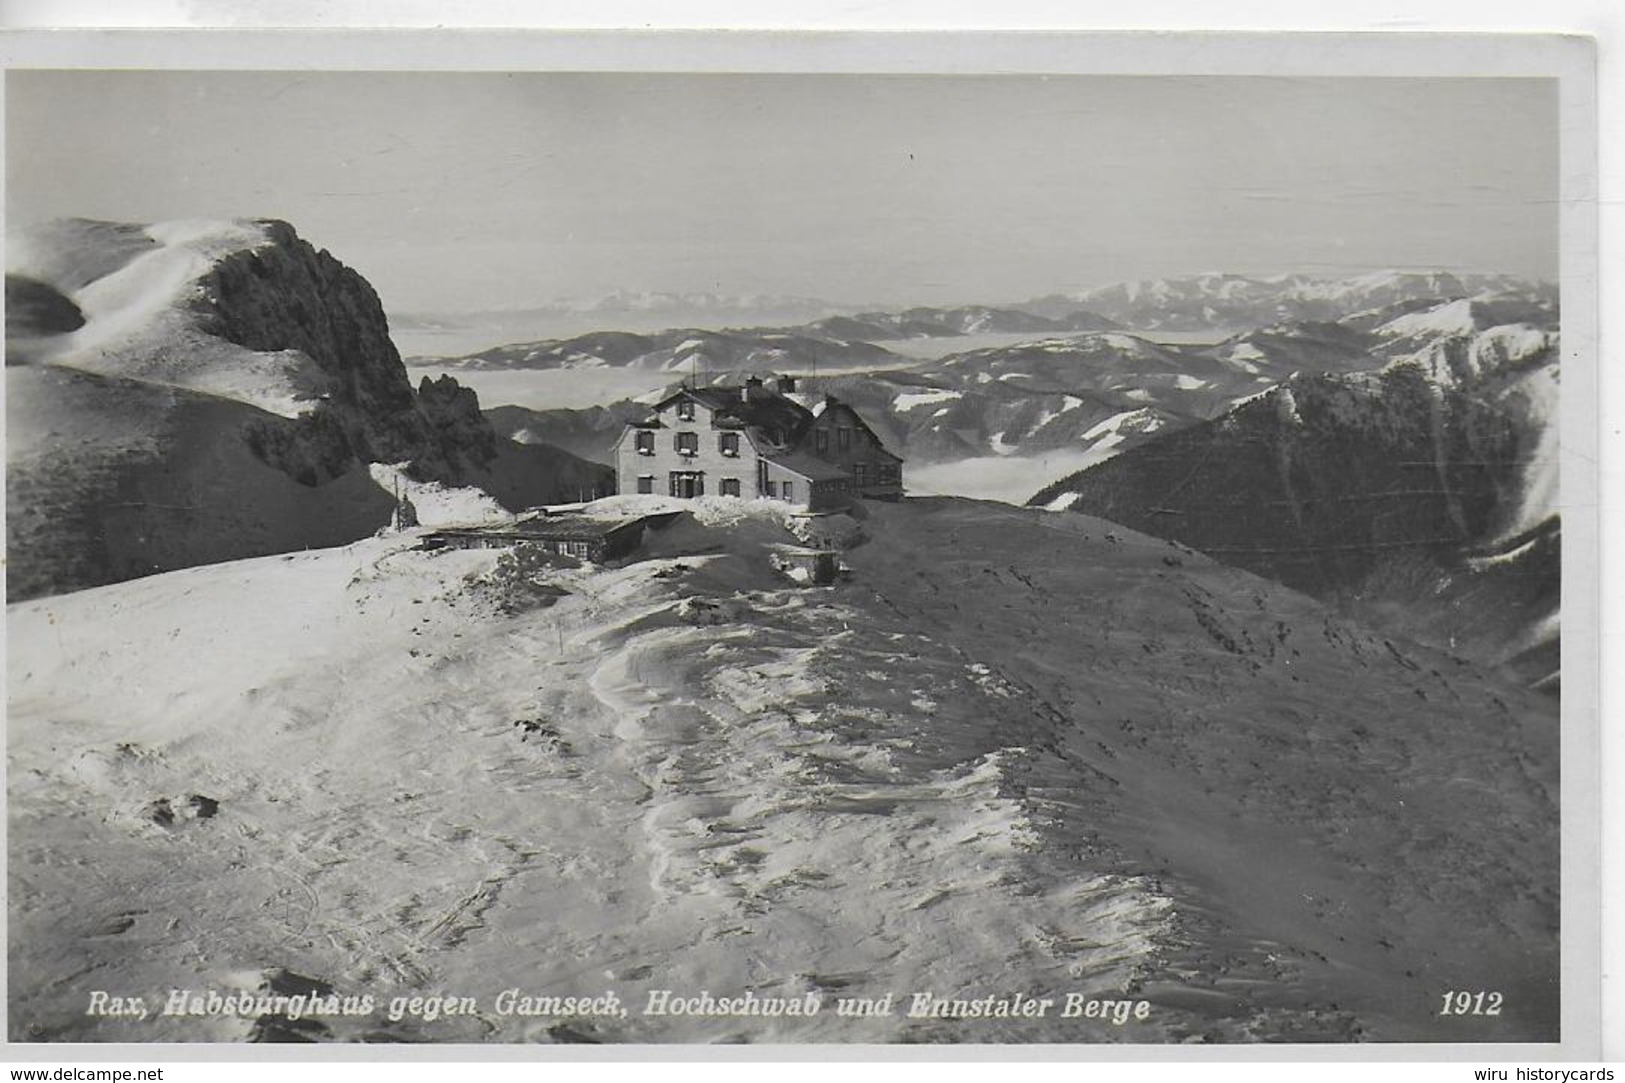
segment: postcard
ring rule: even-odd
[[[1597,1029],[1596,779],[1595,148],[1589,41],[1532,35],[78,33],[5,39],[7,1031],[11,1043],[351,1044],[593,1056],[588,1047],[880,1048],[884,1056],[948,1045],[1077,1058],[1128,1045],[1152,1058],[1222,1045],[1337,1057],[1595,1056]]]

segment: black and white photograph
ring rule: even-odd
[[[1590,344],[1566,336],[1565,76],[1462,71],[1192,70],[832,70],[620,65],[217,65],[200,45],[194,63],[8,63],[4,74],[7,898],[6,1034],[11,1043],[889,1046],[1560,1045],[1567,1032],[1565,854],[1566,712],[1594,697],[1593,671],[1564,690],[1563,599],[1594,591],[1594,565],[1564,566],[1565,518],[1591,483],[1566,456],[1594,436],[1563,425],[1596,376]]]

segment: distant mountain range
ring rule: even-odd
[[[1117,323],[1090,311],[1074,310],[1054,318],[1025,311],[1015,307],[1001,308],[977,305],[946,309],[917,307],[893,313],[875,312],[829,317],[791,330],[849,340],[878,341],[1001,333],[1055,333],[1121,329]]]
[[[1031,454],[1053,449],[1099,447],[1103,453],[1133,443],[1166,426],[1185,426],[1221,412],[1237,397],[1258,391],[1268,378],[1232,369],[1194,351],[1158,345],[1120,332],[1093,333],[962,353],[923,363],[889,355],[878,346],[770,334],[759,340],[744,332],[684,339],[691,352],[636,354],[632,360],[706,386],[735,381],[741,369],[798,371],[798,393],[810,403],[828,392],[855,406],[889,445],[915,463],[944,462],[979,456]],[[640,408],[624,402],[586,410],[529,410],[509,406],[487,411],[498,431],[517,440],[548,443],[605,463],[625,421]],[[717,358],[719,343],[733,347],[728,364],[688,366],[683,357]],[[590,335],[601,359],[615,347],[638,351],[643,345],[607,344]],[[851,363],[877,354],[892,365]],[[556,346],[539,360],[556,364],[562,353]],[[812,356],[823,357],[817,366],[805,363]],[[757,350],[741,345],[759,341]]]
[[[886,363],[887,352],[864,344],[912,339],[1007,333],[1051,334],[1116,329],[1115,322],[1080,309],[1057,319],[1006,308],[963,306],[950,309],[918,307],[894,313],[878,312],[833,316],[789,326],[715,329],[691,326],[644,332],[624,329],[593,331],[565,338],[508,343],[438,360],[447,369],[533,369],[619,367],[673,371],[696,364],[703,368],[761,371],[789,368],[877,366]]]
[[[626,317],[687,320],[697,315],[725,319],[750,319],[776,314],[779,320],[807,321],[842,312],[854,312],[870,306],[838,303],[807,297],[762,294],[726,295],[708,292],[660,292],[618,291],[600,297],[587,299],[557,299],[530,306],[458,312],[402,312],[391,315],[392,323],[429,327],[480,322],[511,323],[551,317],[590,317],[600,324],[622,325]]]
[[[751,328],[865,341],[1004,331],[1064,332],[1125,329],[1130,331],[1231,332],[1286,321],[1340,321],[1363,311],[1492,293],[1522,293],[1555,304],[1556,288],[1548,283],[1502,274],[1384,271],[1349,277],[1324,277],[1295,274],[1266,277],[1214,274],[1120,282],[1075,293],[1059,293],[993,306],[981,304],[889,310],[873,304],[847,303],[798,296],[619,291],[599,298],[554,300],[531,307],[470,312],[399,312],[390,314],[391,329],[406,356],[458,357],[505,344],[566,339],[594,331],[658,332],[680,327],[713,330]]]
[[[924,363],[891,354],[876,342],[814,334],[920,327],[928,311],[935,324],[979,328],[990,309],[918,310],[883,317],[835,318],[797,330],[708,332],[689,329],[653,335],[606,333],[491,350],[445,364],[450,369],[480,369],[636,367],[715,384],[748,372],[799,372],[805,393],[832,392],[863,410],[893,446],[917,464],[981,456],[1036,454],[1059,448],[1099,450],[1103,458],[1160,433],[1216,417],[1235,404],[1301,372],[1361,372],[1379,369],[1394,358],[1458,336],[1464,327],[1553,325],[1555,308],[1533,295],[1499,295],[1472,300],[1408,301],[1356,314],[1341,322],[1287,321],[1233,335],[1213,345],[1162,344],[1125,332],[1036,333],[1033,340],[957,353]],[[619,427],[582,424],[583,411],[504,409],[498,428],[606,462]],[[637,412],[621,403],[617,412]]]
[[[864,342],[777,331],[712,331],[697,329],[675,329],[649,335],[617,331],[595,332],[564,340],[552,340],[501,346],[440,363],[449,370],[525,370],[623,368],[676,373],[720,371],[747,372],[802,371],[811,368],[882,367],[901,360],[880,347]]]
[[[722,328],[732,326],[795,325],[875,307],[871,304],[845,304],[794,296],[619,291],[599,298],[555,300],[520,308],[465,312],[395,312],[389,316],[391,331],[405,356],[456,356],[505,344],[569,337],[594,331],[611,330],[647,333],[679,327]]]
[[[696,368],[701,384],[728,381],[739,368],[800,370],[799,392],[809,399],[831,392],[858,408],[887,442],[915,466],[991,456],[1038,456],[1058,448],[1086,451],[1094,465],[1039,489],[1033,504],[1082,511],[1179,542],[1331,601],[1376,623],[1515,669],[1524,680],[1555,689],[1559,542],[1554,462],[1558,367],[1556,298],[1540,284],[1461,297],[1455,292],[1482,283],[1438,276],[1374,276],[1340,287],[1301,278],[1281,282],[1316,313],[1352,309],[1339,319],[1279,319],[1210,344],[1173,345],[1113,330],[1055,335],[918,362],[894,358],[872,343],[782,332],[674,333],[647,354],[648,341],[604,343],[594,336],[547,348],[546,365],[636,363],[679,374],[683,349],[723,363]],[[550,443],[602,462],[637,404],[622,403],[587,411],[492,410],[493,427],[515,440]],[[864,328],[899,329],[919,323],[920,312],[863,318]],[[1210,278],[1207,287],[1236,297],[1249,280]],[[837,318],[820,323],[825,332],[860,330]],[[1433,299],[1405,295],[1428,286],[1447,291]]]
[[[1338,321],[1361,312],[1407,303],[1511,292],[1527,295],[1548,303],[1556,303],[1556,289],[1552,285],[1507,275],[1385,271],[1346,278],[1326,278],[1292,274],[1267,278],[1220,274],[1124,282],[1072,294],[1055,294],[1015,306],[1040,315],[1059,316],[1082,307],[1133,329],[1191,331],[1252,328],[1286,321]]]

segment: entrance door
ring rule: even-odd
[[[703,474],[696,472],[679,472],[675,471],[670,473],[670,492],[672,496],[686,499],[690,499],[703,495]]]

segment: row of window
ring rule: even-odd
[[[698,434],[693,432],[679,432],[674,435],[674,447],[679,453],[691,455],[698,453]],[[738,433],[719,433],[719,450],[724,455],[732,457],[739,455],[740,437]],[[656,433],[641,430],[636,433],[636,450],[643,455],[655,455]],[[851,449],[855,430],[848,428],[835,429],[837,450],[846,451]],[[830,431],[821,429],[814,432],[814,450],[819,453],[828,453],[830,443]]]
[[[698,434],[693,432],[677,432],[674,437],[674,447],[679,453],[693,455],[698,453]],[[738,433],[721,433],[719,437],[719,449],[722,454],[730,457],[739,455],[740,438]],[[636,435],[636,449],[640,455],[655,455],[655,433],[651,431],[639,431]],[[846,451],[851,449],[855,430],[848,428],[835,429],[837,450]],[[830,431],[821,429],[814,432],[814,450],[819,453],[828,453],[830,446]]]
[[[688,498],[704,495],[703,475],[674,474],[670,478],[669,493],[673,496]],[[769,481],[765,483],[766,496],[795,500],[795,484],[789,480],[779,483]],[[720,482],[720,495],[738,497],[742,495],[741,481],[737,478],[723,478]],[[653,494],[655,490],[655,475],[640,475],[637,479],[637,493],[642,494]]]
[[[677,432],[674,437],[674,448],[680,454],[690,456],[697,455],[699,450],[699,435],[694,432]],[[719,450],[722,455],[729,457],[738,457],[740,449],[740,438],[739,433],[719,433]],[[636,433],[636,449],[638,454],[650,456],[654,455],[656,434],[651,431],[640,431]]]
[[[692,432],[679,432],[674,435],[674,448],[680,455],[695,456],[699,450],[699,434]],[[738,457],[740,449],[740,435],[732,432],[719,434],[719,451],[725,457]],[[651,431],[639,431],[636,435],[636,451],[642,455],[651,456],[655,454],[655,433]],[[896,464],[882,463],[874,467],[876,483],[896,482],[898,476]],[[870,464],[858,463],[854,465],[857,483],[861,485],[869,483]],[[815,450],[827,453],[829,432],[820,430],[815,433]],[[839,429],[837,438],[842,449],[849,448],[849,438],[853,430]]]
[[[873,484],[893,484],[899,481],[899,467],[893,463],[872,464],[864,462],[853,463],[854,479],[858,487]],[[675,447],[679,454],[686,456],[698,455],[698,434],[691,432],[675,433]],[[737,457],[739,453],[739,433],[724,433],[719,435],[719,449],[722,455],[729,457]],[[655,453],[655,433],[639,431],[637,435],[637,450],[639,454],[651,456]],[[815,435],[820,438],[819,443],[827,444],[827,433],[820,432]],[[766,485],[764,473],[758,484]],[[839,430],[845,434],[851,430]]]
[[[591,543],[584,541],[561,541],[553,544],[552,548],[554,552],[585,559],[589,558],[591,554]]]

